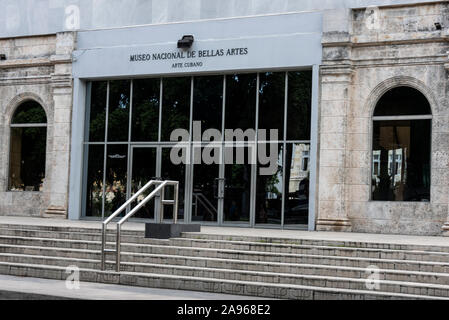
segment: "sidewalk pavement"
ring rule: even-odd
[[[212,293],[180,290],[149,288],[86,282],[80,282],[79,289],[67,289],[65,281],[26,277],[21,277],[0,275],[0,300],[21,300],[73,299],[96,300],[244,300],[265,300],[257,297],[242,296]]]

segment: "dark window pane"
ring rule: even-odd
[[[47,123],[46,115],[44,110],[38,102],[32,101],[28,101],[21,104],[16,110],[13,116],[11,123],[14,124],[20,124],[41,123]]]
[[[107,145],[106,172],[105,199],[105,217],[110,215],[122,205],[126,200],[127,167],[128,156],[127,155],[128,145]]]
[[[225,120],[225,129],[235,129],[239,128],[243,130],[250,129],[255,129],[256,101],[257,79],[257,74],[237,74],[226,76],[226,97]]]
[[[310,140],[311,110],[312,76],[312,71],[298,71],[296,72],[288,72],[288,94],[287,117],[287,140]]]
[[[283,182],[282,163],[282,154],[283,144],[259,144],[258,148],[265,148],[265,152],[263,152],[269,160],[268,164],[264,164],[258,163],[257,168],[256,201],[256,223],[261,224],[281,224],[282,196],[282,186]],[[264,168],[266,172],[262,171]]]
[[[128,141],[129,117],[130,91],[130,80],[121,80],[119,81],[110,81],[109,103],[108,118],[108,141]]]
[[[265,141],[270,140],[283,140],[284,134],[284,121],[285,89],[285,73],[276,73],[269,72],[259,74],[259,117],[258,128],[267,130],[266,131]],[[270,129],[277,129],[277,139],[270,136]],[[258,140],[261,140],[260,135]]]
[[[373,166],[375,169],[372,173],[372,200],[397,201],[430,201],[430,175],[431,133],[431,120],[414,120],[412,121],[374,121],[373,131]]]
[[[45,177],[46,145],[47,131],[46,127],[31,127],[27,128],[11,128],[10,164],[9,190],[34,191],[42,191],[43,184]]]
[[[85,216],[92,216],[101,217],[102,215],[103,180],[104,150],[104,145],[91,145],[85,147],[86,152],[88,152],[87,159],[88,157],[88,164],[86,180],[86,195],[85,197],[86,201]]]
[[[309,160],[310,144],[292,144],[288,143],[286,149],[285,180],[285,197],[284,224],[308,224],[309,193]]]
[[[223,87],[223,76],[206,76],[202,77],[195,77],[194,80],[193,114],[193,120],[201,122],[202,133],[209,128],[218,129],[221,133],[222,129],[222,109]]]
[[[184,77],[180,78],[163,78],[163,94],[162,117],[162,134],[161,141],[170,141],[170,136],[173,130],[178,129],[184,129],[189,130],[190,114],[191,77]]]
[[[374,116],[382,116],[415,115],[427,115],[431,114],[431,109],[428,101],[424,95],[416,89],[409,87],[397,87],[391,89],[384,94],[378,102],[375,109]]]
[[[90,106],[89,119],[88,123],[89,127],[88,141],[97,142],[106,140],[105,139],[106,99],[107,99],[107,83],[105,80],[100,82],[92,82]]]
[[[133,85],[133,100],[132,123],[132,141],[158,141],[159,112],[160,102],[160,79],[150,79],[134,80]]]

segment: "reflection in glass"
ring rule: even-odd
[[[257,74],[236,74],[226,76],[226,97],[225,120],[225,129],[240,129],[245,130],[250,128],[255,129],[256,101],[257,79]]]
[[[85,146],[85,151],[87,154],[88,162],[88,166],[87,170],[85,196],[86,200],[85,215],[92,217],[101,217],[102,215],[103,182],[104,149],[104,145],[92,145],[88,146]]]
[[[297,71],[295,72],[288,72],[288,91],[287,114],[287,140],[310,140],[311,111],[312,77],[312,71]]]
[[[184,201],[185,195],[185,183],[186,165],[182,163],[178,165],[173,164],[170,158],[171,148],[163,148],[162,151],[161,174],[161,180],[168,180],[179,181],[179,191],[178,195],[179,199],[178,212],[178,220],[184,220],[184,211],[185,205]],[[173,219],[173,205],[164,205],[164,219]],[[165,199],[170,200],[174,199],[173,187],[170,186],[165,188]]]
[[[42,191],[45,174],[47,127],[12,127],[10,133],[11,137],[10,144],[10,159],[9,182],[9,190],[14,191]]]
[[[398,121],[374,121],[373,125],[373,154],[372,187],[372,200],[397,201],[430,201],[430,162],[431,120],[400,120]]]
[[[194,165],[193,174],[193,183],[192,206],[192,221],[212,221],[217,222],[218,214],[218,190],[219,164],[205,164],[203,163]],[[203,149],[199,148],[194,150],[199,152]]]
[[[231,165],[227,159],[225,166],[224,197],[224,221],[241,222],[248,222],[250,215],[251,170],[251,158],[249,154],[250,148],[248,147],[232,147],[233,160]],[[229,153],[229,148],[225,148],[224,152],[228,155]]]
[[[12,118],[11,123],[14,124],[42,124],[47,123],[46,115],[44,110],[40,104],[32,100],[23,103],[16,109]]]
[[[194,80],[193,112],[193,121],[201,121],[202,134],[206,130],[211,128],[218,129],[221,133],[222,121],[222,110],[223,88],[223,76],[204,76],[200,77],[195,77]]]
[[[146,148],[133,148],[132,178],[131,183],[131,196],[133,195],[151,180],[156,179],[156,158],[157,152],[156,148],[144,147]],[[153,199],[146,203],[134,216],[138,218],[154,219],[155,200]],[[133,202],[132,208],[145,198],[150,192],[154,190],[154,187],[150,187],[140,195],[135,202]]]
[[[191,77],[182,77],[178,78],[163,78],[163,94],[162,117],[162,134],[161,141],[170,141],[170,136],[173,130],[178,129],[184,129],[189,130],[190,113]]]
[[[89,141],[94,142],[105,141],[105,126],[106,112],[107,90],[107,81],[95,81],[91,83],[91,99],[90,103],[89,126]]]
[[[110,81],[109,103],[108,116],[108,141],[128,141],[129,119],[130,91],[130,80],[118,80],[116,81]]]
[[[258,163],[257,168],[256,195],[256,224],[281,224],[282,200],[282,187],[283,175],[282,171],[283,151],[283,144],[271,144],[276,152],[275,154],[271,154],[270,144],[259,144],[259,148],[263,147],[266,148],[266,153],[273,162],[271,166],[268,164],[263,164]],[[266,168],[268,172],[261,172],[261,168]]]
[[[139,79],[133,81],[132,133],[131,141],[157,141],[158,137],[160,96],[160,79],[155,78],[153,79]]]
[[[284,220],[284,224],[308,224],[309,193],[309,189],[310,167],[309,169],[310,144],[292,144],[290,143],[286,145],[285,182],[285,199]]]
[[[111,214],[123,204],[126,200],[127,167],[127,155],[128,145],[107,145],[106,172],[105,199],[105,218]]]
[[[259,114],[258,129],[266,129],[266,140],[283,140],[284,134],[284,127],[285,83],[285,73],[281,72],[268,72],[259,74]],[[277,138],[270,139],[270,129],[277,129]]]

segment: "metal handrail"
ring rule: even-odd
[[[109,217],[104,221],[102,223],[102,234],[101,257],[101,269],[105,270],[106,239],[107,225],[124,210],[145,191],[152,185],[159,185],[128,213],[121,219],[117,222],[116,233],[116,271],[120,273],[121,236],[121,226],[143,206],[160,192],[161,192],[161,198],[159,203],[160,209],[160,217],[159,222],[163,222],[164,205],[168,204],[173,205],[173,219],[174,223],[177,223],[178,208],[178,204],[179,182],[167,180],[166,181],[156,180],[152,180],[139,190]],[[169,185],[174,186],[174,200],[165,200],[165,187]]]
[[[203,204],[204,208],[212,215],[212,219],[213,218],[218,214],[217,210],[211,202],[201,193],[193,193],[193,195],[195,198],[195,206],[197,206],[198,206],[198,202],[199,203]],[[195,207],[195,211],[196,210],[198,209]]]

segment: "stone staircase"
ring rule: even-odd
[[[364,242],[342,242],[323,240],[278,239],[266,237],[232,236],[198,233],[184,233],[182,237],[168,240],[145,239],[143,231],[122,230],[122,261],[120,273],[113,272],[115,254],[107,254],[107,271],[100,271],[101,232],[99,228],[64,227],[0,224],[0,274],[65,280],[68,275],[65,267],[74,265],[80,268],[80,280],[84,281],[170,289],[179,289],[286,299],[449,299],[449,246],[402,245]],[[369,280],[376,276],[368,272],[368,267],[376,268],[379,281],[375,284]],[[115,239],[112,230],[108,236],[108,247],[113,248]]]

